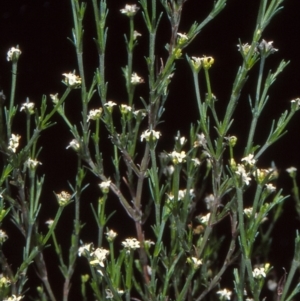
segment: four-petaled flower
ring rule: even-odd
[[[229,289],[228,291],[225,287],[225,289],[217,291],[217,293],[219,296],[220,300],[224,301],[226,300],[230,300],[231,298],[232,293]]]
[[[264,267],[259,267],[261,268],[255,268],[252,273],[254,278],[258,279],[265,278],[266,276],[266,272]]]
[[[104,105],[108,111],[109,112],[111,113],[113,109],[114,106],[116,106],[116,103],[110,100],[111,101],[106,102]]]
[[[64,82],[68,87],[73,88],[78,88],[81,84],[81,79],[78,75],[77,77],[74,73],[65,73],[63,74],[65,77]]]
[[[150,141],[154,141],[158,140],[161,135],[162,134],[158,131],[152,130],[147,130],[143,132],[141,136],[141,141],[145,140],[144,139],[148,142]]]
[[[132,107],[128,105],[124,104],[121,104],[120,106],[120,110],[121,114],[125,115],[132,111]]]
[[[122,14],[126,14],[128,17],[132,17],[133,16],[138,12],[139,8],[136,4],[131,5],[127,4],[126,3],[125,8],[121,9],[120,10]]]

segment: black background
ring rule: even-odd
[[[9,48],[18,44],[22,52],[18,68],[18,87],[16,97],[17,104],[23,103],[27,97],[38,105],[43,94],[57,93],[62,94],[65,88],[61,83],[62,73],[78,70],[74,48],[67,38],[71,36],[71,29],[73,25],[70,1],[64,0],[26,0],[28,1],[1,0],[0,9],[0,87],[8,98],[10,91],[11,63],[6,61],[6,54]],[[210,72],[213,92],[218,98],[217,107],[219,112],[224,111],[231,91],[233,81],[238,67],[241,63],[241,57],[237,50],[238,38],[244,43],[250,42],[255,24],[259,1],[229,0],[226,8],[217,18],[207,25],[185,52],[192,56],[212,55],[216,61]],[[298,0],[285,0],[283,9],[275,18],[262,37],[268,41],[274,41],[274,47],[280,49],[267,60],[267,69],[275,70],[281,59],[290,60],[290,64],[280,76],[270,92],[270,99],[260,121],[260,129],[256,143],[263,143],[269,132],[272,118],[277,118],[283,110],[290,108],[290,100],[300,96],[299,86],[300,80],[299,32],[300,26],[299,11],[300,5]],[[40,169],[46,176],[43,198],[42,221],[54,216],[57,206],[52,192],[67,189],[67,180],[74,182],[74,173],[76,169],[76,154],[66,148],[72,137],[67,128],[59,118],[55,118],[57,125],[46,131],[40,141],[43,146],[40,160],[43,164]],[[160,146],[168,151],[172,150],[174,136],[178,129],[187,136],[190,123],[195,123],[198,117],[196,103],[194,96],[191,72],[185,60],[178,60],[177,65],[178,72],[170,86],[171,91],[166,107],[164,119],[167,126],[162,126],[163,141]],[[109,5],[106,77],[109,83],[108,98],[118,103],[125,103],[126,97],[123,75],[120,69],[126,65],[125,43],[123,35],[128,32],[128,19],[118,11],[125,6],[126,1],[110,0]],[[263,155],[260,162],[260,167],[268,167],[273,160],[281,172],[278,185],[283,186],[285,194],[289,194],[291,187],[290,181],[284,170],[292,165],[300,168],[299,116],[298,114],[288,126],[289,132]],[[288,268],[293,251],[293,240],[299,223],[294,212],[293,201],[290,197],[286,202],[285,211],[278,226],[274,232],[274,242],[272,254],[273,264],[278,271],[284,266]],[[247,83],[240,99],[234,124],[229,134],[238,136],[237,155],[242,153],[251,116],[248,101],[248,95],[254,96],[257,65],[252,71],[253,76]],[[98,64],[95,46],[92,40],[95,35],[91,0],[89,1],[85,21],[85,37],[84,56],[87,73],[87,83],[90,84],[94,71]],[[185,5],[179,32],[186,32],[194,20],[200,21],[206,16],[213,4],[212,0],[189,0]],[[147,75],[144,57],[147,53],[147,32],[140,13],[139,13],[136,17],[136,30],[143,34],[135,51],[134,70],[145,79]],[[160,25],[157,55],[163,58],[167,56],[164,46],[169,40],[170,28],[165,17]],[[66,109],[75,123],[80,115],[79,92],[75,91],[67,100]],[[59,235],[64,242],[68,238],[72,225],[72,220],[64,219],[60,224],[62,230]],[[134,235],[134,225],[121,214],[116,216],[113,222],[121,225]],[[86,203],[82,205],[83,216],[90,210],[89,202],[95,202],[97,196],[86,195]],[[90,221],[83,232],[84,240],[92,239],[94,226]],[[146,94],[146,87],[139,86],[137,90],[137,108],[141,108],[142,104],[138,102],[138,96]],[[14,128],[20,135],[24,125],[20,115]],[[99,107],[99,100],[95,96],[91,103],[91,108]],[[110,206],[119,211],[123,210],[115,199]],[[97,183],[91,176],[91,187],[95,188]],[[53,271],[51,275],[60,278],[59,271]],[[55,258],[54,254],[49,253],[48,259]],[[72,209],[67,208],[66,212],[71,214]],[[16,250],[9,249],[12,255]],[[61,296],[59,286],[57,295]],[[123,219],[127,221],[124,226]]]

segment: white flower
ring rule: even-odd
[[[8,235],[4,231],[0,229],[0,245],[4,243],[2,242],[4,242],[8,239]]]
[[[106,297],[104,298],[109,299],[113,299],[114,297],[112,291],[109,289],[105,289]]]
[[[8,149],[15,153],[17,148],[19,145],[19,141],[21,137],[21,136],[13,134],[12,134],[10,139],[9,140],[9,144]]]
[[[199,57],[195,57],[193,56],[191,60],[191,62],[196,72],[199,72],[201,68],[202,64],[202,61],[203,59]]]
[[[189,257],[187,260],[188,263],[192,264],[193,268],[195,269],[199,268],[200,265],[202,265],[202,260],[195,257]]]
[[[143,78],[137,75],[137,73],[132,73],[131,78],[131,83],[134,85],[136,85],[144,82]]]
[[[121,114],[127,115],[126,114],[132,111],[132,107],[125,104],[121,104],[120,107]]]
[[[272,184],[271,183],[269,184],[265,184],[267,191],[271,193],[275,191],[276,191],[276,187]]]
[[[107,194],[109,191],[110,186],[111,182],[110,180],[106,180],[108,181],[104,181],[99,184],[99,186],[101,190],[104,194]]]
[[[290,175],[294,175],[296,173],[297,169],[297,168],[292,166],[292,167],[286,169],[286,170]]]
[[[186,34],[178,33],[176,34],[179,36],[178,39],[178,44],[181,45],[183,44],[189,39],[187,35]]]
[[[126,4],[125,7],[126,8],[120,9],[120,10],[122,14],[126,14],[129,17],[134,16],[137,12],[139,9],[140,8],[136,6],[138,5],[133,4],[133,5]]]
[[[194,143],[194,147],[204,146],[205,147],[207,143],[207,141],[204,134],[202,132],[201,134],[197,134],[197,138]]]
[[[252,273],[254,278],[258,279],[265,278],[266,276],[265,268],[263,267],[259,267],[261,268],[255,268]]]
[[[66,148],[66,149],[71,148],[75,150],[76,151],[78,151],[80,147],[80,146],[79,142],[75,139],[73,139]]]
[[[87,120],[88,123],[89,121],[90,120],[95,120],[100,119],[102,112],[103,111],[102,108],[98,108],[100,109],[96,109],[90,110]]]
[[[185,161],[186,155],[187,154],[183,151],[182,150],[179,154],[179,152],[174,151],[168,156],[170,156],[173,163],[174,164],[176,165]]]
[[[135,30],[134,31],[133,36],[134,40],[138,39],[136,38],[143,35],[141,34]]]
[[[174,172],[175,169],[173,165],[169,165],[169,166],[164,167],[163,172],[166,176],[171,176]]]
[[[91,243],[87,244],[82,245],[84,246],[79,247],[78,252],[78,256],[81,257],[83,255],[91,254],[89,253],[91,252],[93,247],[92,248],[93,244]]]
[[[244,166],[240,164],[238,164],[237,169],[238,170],[234,172],[239,175],[240,175],[241,178],[243,183],[247,185],[249,185],[251,179],[246,172]]]
[[[43,164],[35,159],[28,158],[28,159],[25,163],[26,166],[31,169],[35,169],[38,165],[42,165]]]
[[[252,215],[253,209],[252,207],[251,207],[247,208],[244,209],[244,213],[249,219],[251,215]]]
[[[150,141],[154,141],[158,140],[161,135],[162,134],[158,131],[152,130],[147,130],[143,132],[141,136],[141,141],[145,140],[144,139],[148,142]]]
[[[56,194],[56,196],[59,206],[61,206],[62,207],[67,205],[71,200],[72,196],[68,192],[64,191],[63,191],[60,193]]]
[[[54,221],[55,220],[50,219],[46,221],[45,224],[48,225],[49,228],[53,225]]]
[[[194,165],[195,167],[200,166],[201,163],[199,159],[197,158],[193,158],[195,159],[190,160],[194,162]]]
[[[110,230],[105,233],[108,241],[111,242],[116,238],[117,234],[117,233],[112,230]]]
[[[270,54],[272,54],[279,50],[277,49],[275,49],[272,44],[273,44],[273,41],[268,42],[263,39],[259,45],[258,46],[258,47],[261,51],[262,56],[263,54],[267,56]]]
[[[50,97],[53,103],[56,104],[59,102],[58,93],[54,94],[50,94]]]
[[[112,101],[109,101],[104,104],[104,105],[111,114],[112,111],[114,106],[116,106],[116,103]]]
[[[220,300],[230,300],[231,298],[232,293],[229,289],[228,291],[225,287],[225,289],[217,291],[217,293],[220,297],[219,296]]]
[[[127,249],[126,253],[130,252],[130,250],[134,250],[140,248],[140,243],[137,239],[133,238],[126,238],[128,239],[124,239],[126,240],[122,242],[122,246],[123,245],[125,249]]]
[[[81,79],[78,75],[77,77],[74,73],[64,73],[63,75],[65,76],[64,83],[68,86],[72,88],[75,88],[80,86],[81,84]]]
[[[249,155],[241,159],[241,161],[244,161],[251,166],[255,164],[256,160],[255,158],[254,160],[254,156],[253,154],[249,154]]]
[[[109,251],[105,249],[101,248],[97,248],[95,251],[90,254],[92,257],[92,261],[91,259],[90,264],[94,266],[97,265],[101,265],[99,266],[104,267],[104,262],[106,258],[106,257],[109,253]],[[100,274],[102,273],[99,270]]]
[[[34,112],[34,108],[35,104],[32,102],[28,102],[24,103],[21,105],[20,112],[23,111],[30,113],[28,114],[33,114]]]
[[[21,54],[21,50],[18,48],[12,47],[12,49],[11,47],[7,53],[7,61],[9,61],[18,60],[18,59]]]
[[[207,225],[210,218],[210,213],[206,214],[206,215],[199,218],[200,223],[205,224],[203,225]]]
[[[215,198],[213,194],[211,194],[207,196],[204,198],[204,202],[205,200],[207,210],[211,210],[209,209],[212,208],[212,206],[215,200]]]

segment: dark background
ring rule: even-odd
[[[10,93],[11,63],[6,61],[6,54],[9,48],[18,44],[22,52],[18,68],[18,83],[16,102],[21,105],[27,98],[39,105],[43,94],[57,93],[62,94],[65,88],[61,83],[62,73],[78,70],[74,48],[67,38],[71,36],[71,29],[73,25],[70,1],[64,0],[27,0],[22,1],[10,0],[0,0],[0,86],[8,98]],[[224,111],[232,88],[232,83],[241,59],[236,47],[239,38],[244,43],[251,41],[259,1],[229,0],[227,6],[217,18],[207,25],[185,52],[192,56],[212,55],[216,60],[211,72],[212,91],[218,98],[217,107],[219,112]],[[277,118],[286,109],[290,109],[290,100],[300,96],[299,86],[300,78],[299,34],[300,22],[299,14],[300,4],[298,0],[285,0],[283,9],[275,18],[262,37],[268,41],[274,41],[274,47],[280,50],[267,60],[267,69],[275,70],[282,58],[292,62],[279,77],[275,85],[270,91],[270,99],[260,121],[260,130],[255,143],[263,143],[269,132],[272,118]],[[76,156],[74,152],[65,149],[72,137],[67,128],[60,119],[56,117],[57,125],[47,131],[41,139],[43,147],[40,160],[42,161],[41,172],[46,174],[45,189],[43,200],[42,219],[53,218],[57,207],[53,194],[67,188],[67,180],[74,182],[74,173],[76,169]],[[174,136],[179,128],[183,134],[187,135],[191,121],[195,123],[198,117],[191,73],[185,60],[178,60],[177,65],[178,72],[172,81],[164,119],[169,126],[162,128],[163,140],[160,146],[168,151],[172,150]],[[125,6],[126,1],[112,1],[107,2],[109,6],[106,78],[109,83],[108,98],[118,103],[124,103],[126,99],[123,75],[121,70],[126,64],[125,44],[123,35],[128,32],[128,19],[118,11]],[[288,126],[289,132],[263,155],[259,165],[266,168],[274,161],[281,172],[278,185],[283,187],[286,194],[290,193],[291,185],[288,177],[284,170],[292,165],[300,168],[299,115]],[[288,268],[293,251],[293,242],[296,228],[300,228],[294,210],[292,197],[286,201],[285,211],[278,226],[274,232],[274,241],[272,255],[274,267],[279,271],[283,266]],[[253,78],[248,81],[239,102],[234,124],[229,134],[239,136],[239,144],[236,155],[242,154],[249,122],[251,118],[247,95],[254,97],[257,66],[252,70]],[[92,39],[95,35],[91,0],[87,1],[88,7],[86,12],[84,57],[87,74],[87,84],[90,84],[95,69],[98,65],[96,49]],[[185,5],[179,32],[186,32],[194,20],[201,21],[208,13],[213,4],[212,0],[189,0]],[[146,54],[148,38],[140,12],[136,17],[136,30],[143,34],[136,49],[133,70],[146,79],[146,66],[144,58]],[[160,57],[167,57],[163,46],[168,42],[170,30],[167,20],[163,18],[160,27],[156,53]],[[79,95],[75,90],[67,100],[66,109],[75,122],[80,115],[80,106]],[[68,238],[72,225],[72,220],[66,219],[61,223],[60,239],[64,241]],[[92,230],[94,225],[90,221],[83,232],[83,241],[93,238]],[[88,213],[90,209],[89,202],[95,201],[98,196],[86,196],[87,201],[82,208],[83,215]],[[14,127],[20,135],[23,130],[23,122],[20,117]],[[146,95],[146,87],[138,86],[137,96]],[[113,223],[122,224],[123,215],[116,215]],[[101,105],[95,96],[90,107],[95,108]],[[126,228],[134,234],[134,226],[126,220]],[[115,201],[110,206],[122,212],[119,202]],[[96,188],[97,182],[91,177],[91,188]],[[53,271],[54,277],[60,277],[58,271]],[[142,108],[141,104],[137,102],[136,108]],[[67,208],[67,214],[72,209]]]

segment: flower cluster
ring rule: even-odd
[[[174,165],[176,165],[184,162],[186,158],[186,153],[183,151],[182,150],[179,154],[179,152],[174,151],[169,155]]]
[[[104,181],[99,184],[100,190],[101,188],[102,193],[107,194],[109,191],[110,186],[111,182],[110,180],[106,180],[108,181]]]
[[[132,17],[133,16],[137,13],[140,8],[136,5],[134,4],[132,5],[126,4],[125,7],[126,8],[120,9],[121,13],[127,15],[128,17]]]
[[[145,140],[144,139],[148,142],[150,141],[154,141],[158,140],[161,135],[162,134],[158,131],[152,130],[147,130],[143,132],[141,136],[141,141]]]
[[[126,250],[127,255],[131,250],[135,250],[139,248],[140,248],[140,242],[135,238],[126,238],[128,239],[124,239],[126,240],[122,242],[122,244]]]
[[[20,141],[21,136],[13,134],[12,134],[10,139],[9,140],[9,144],[8,149],[15,153],[17,148],[18,148],[19,144],[19,139]]]
[[[25,111],[25,112],[30,114],[34,114],[34,108],[35,104],[32,102],[25,102],[27,103],[23,103],[20,109],[20,113],[21,111]]]
[[[74,73],[64,73],[65,78],[63,82],[69,87],[72,88],[79,88],[81,84],[81,79],[78,75],[77,77]]]
[[[88,115],[87,122],[89,122],[91,120],[99,120],[102,114],[103,109],[101,108],[97,109],[90,110],[90,111]]]
[[[68,192],[64,191],[60,192],[62,193],[55,194],[59,205],[60,206],[62,207],[67,205],[71,200],[72,196]]]

